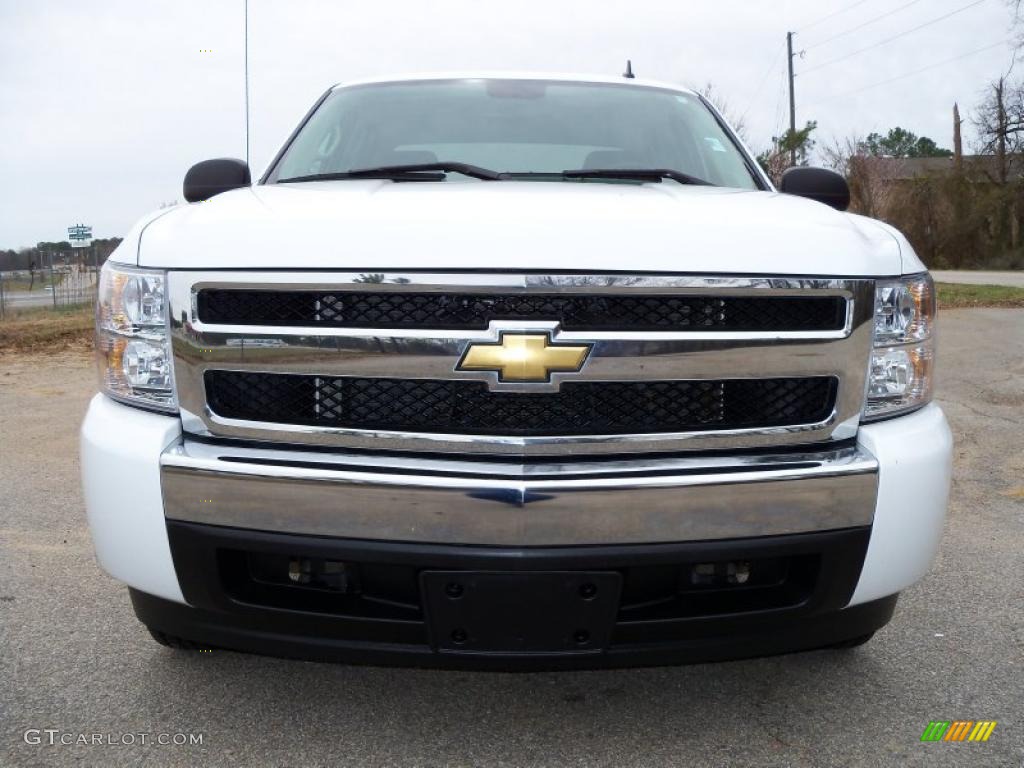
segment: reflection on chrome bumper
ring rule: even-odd
[[[260,530],[377,540],[506,546],[541,546],[692,541],[789,534],[870,525],[875,507],[878,465],[874,457],[856,446],[813,453],[719,457],[695,457],[526,465],[497,462],[388,457],[224,446],[188,441],[170,448],[160,458],[165,515],[171,519]]]

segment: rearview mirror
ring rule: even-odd
[[[186,174],[183,187],[183,195],[186,201],[191,202],[203,201],[228,190],[249,186],[251,182],[250,170],[246,163],[241,160],[229,158],[219,158],[205,161],[193,165]]]
[[[806,167],[792,167],[783,174],[778,189],[784,193],[804,197],[823,203],[844,212],[850,204],[850,189],[844,177],[837,173],[826,169]]]

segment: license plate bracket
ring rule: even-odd
[[[621,575],[616,572],[551,571],[508,572],[424,571],[420,577],[433,648],[442,653],[469,654],[534,654],[601,653],[610,642],[621,589]]]

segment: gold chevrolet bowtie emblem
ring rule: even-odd
[[[590,345],[567,345],[551,344],[548,333],[534,334],[502,333],[498,343],[474,343],[469,346],[455,370],[470,371],[496,371],[500,382],[548,382],[552,372],[575,372],[580,370],[590,351]]]

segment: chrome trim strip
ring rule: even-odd
[[[855,436],[859,415],[848,422],[836,423],[834,416],[819,424],[752,429],[716,430],[684,432],[571,436],[521,437],[397,432],[315,427],[217,418],[211,419],[220,434],[257,440],[300,445],[332,446],[362,449],[382,449],[450,453],[472,453],[485,455],[537,456],[589,455],[746,447],[779,447],[813,442],[831,427],[832,439],[846,439]],[[184,431],[205,436],[206,423],[182,412]]]
[[[351,538],[505,546],[539,546],[687,541],[789,534],[871,524],[876,500],[878,464],[874,457],[856,446],[814,454],[644,460],[522,466],[482,462],[373,457],[219,446],[187,441],[168,449],[160,459],[165,515],[170,519],[245,528]]]
[[[192,434],[339,447],[519,455],[591,454],[788,445],[853,437],[862,407],[871,337],[874,283],[865,279],[734,277],[496,274],[434,274],[386,273],[370,277],[353,273],[292,273],[170,272],[169,280],[176,381],[184,429]],[[480,379],[498,391],[556,391],[565,380],[621,381],[830,375],[840,379],[835,412],[822,422],[773,428],[606,436],[518,437],[372,431],[233,420],[217,416],[206,406],[203,376],[207,369],[240,370],[374,377]],[[847,325],[841,331],[768,333],[679,332],[565,332],[554,322],[494,321],[486,331],[264,327],[213,325],[198,322],[194,305],[196,292],[205,287],[406,291],[637,292],[799,295],[840,295],[847,299]],[[554,373],[550,383],[501,383],[492,372],[454,370],[468,343],[496,341],[502,331],[539,331],[550,332],[553,343],[585,343],[593,346],[587,362],[579,373]]]
[[[814,464],[814,474],[843,473],[856,470],[873,471],[876,461],[862,448],[848,445],[840,448],[826,448],[817,451],[728,455],[633,457],[621,459],[597,458],[587,460],[554,458],[527,463],[521,461],[422,455],[380,454],[310,451],[303,449],[241,446],[231,442],[213,443],[187,439],[169,447],[161,457],[161,463],[168,466],[185,466],[197,468],[231,467],[244,464],[282,467],[282,476],[306,477],[303,471],[290,475],[286,468],[294,465],[315,466],[323,469],[430,475],[469,475],[514,478],[520,480],[562,479],[566,476],[596,475],[625,477],[673,472],[681,475],[714,474],[733,472],[803,470]]]
[[[769,289],[773,295],[842,294],[846,284],[865,280],[861,278],[704,275],[552,274],[479,272],[391,272],[371,273],[347,271],[254,271],[219,270],[215,271],[172,271],[196,291],[206,288],[286,290],[292,289],[341,291],[446,292],[561,293],[587,293],[701,294],[709,291],[721,291],[730,295],[758,295]]]
[[[394,343],[409,339],[421,341],[451,340],[456,341],[481,341],[493,338],[497,330],[527,331],[552,329],[558,326],[558,322],[492,320],[487,331],[452,329],[442,331],[426,329],[350,328],[326,326],[276,326],[209,324],[197,320],[192,325],[193,331],[216,338],[221,337],[225,340],[235,340],[241,344],[249,341],[255,349],[267,341],[279,339],[284,334],[301,338],[384,339]],[[562,341],[614,340],[619,341],[680,340],[692,341],[769,340],[793,339],[797,340],[842,339],[850,334],[849,320],[843,329],[824,331],[772,331],[768,332],[662,331],[655,332],[619,331],[572,331],[558,330]]]

